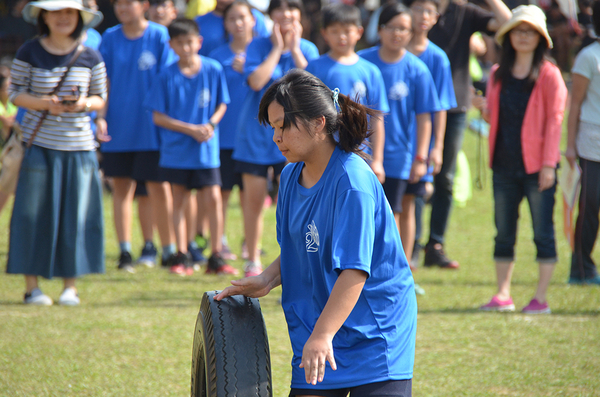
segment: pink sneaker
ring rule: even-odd
[[[493,296],[489,303],[480,307],[479,310],[486,311],[498,311],[502,312],[509,311],[515,311],[515,306],[513,302],[512,298],[503,301],[496,297],[498,296]]]
[[[261,264],[259,263],[254,262],[250,261],[247,261],[243,266],[245,274],[245,277],[248,277],[257,276],[261,274],[263,270]]]
[[[530,302],[527,306],[522,309],[522,312],[526,314],[547,314],[551,313],[551,309],[549,307],[547,302],[543,303],[543,304],[538,301],[538,300],[534,298]]]

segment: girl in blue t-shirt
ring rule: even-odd
[[[218,300],[238,294],[254,297],[264,296],[281,283],[282,301],[293,351],[291,396],[370,396],[374,395],[410,396],[414,360],[417,310],[413,279],[402,246],[393,215],[380,183],[366,161],[360,148],[371,133],[368,129],[368,117],[381,117],[378,113],[329,88],[321,81],[306,71],[295,69],[269,87],[260,103],[258,118],[260,122],[273,128],[273,139],[280,151],[290,163],[282,172],[277,207],[277,237],[281,251],[277,259],[260,275],[235,281],[214,298]]]
[[[220,133],[219,138],[221,166],[220,171],[222,183],[221,191],[222,195],[223,223],[226,224],[226,216],[229,197],[234,186],[238,184],[240,191],[240,202],[243,202],[241,173],[235,171],[234,163],[232,156],[240,111],[249,89],[244,76],[244,68],[246,60],[246,50],[253,38],[253,31],[256,21],[252,11],[254,8],[245,0],[236,0],[224,9],[223,14],[224,25],[227,32],[231,37],[231,41],[220,46],[212,51],[208,56],[220,62],[224,70],[229,92],[236,95],[230,95],[231,101],[223,118],[220,123]],[[223,252],[228,256],[224,259],[233,260],[237,259],[228,246],[224,233]]]
[[[250,88],[238,117],[239,121],[233,156],[236,161],[236,171],[242,173],[242,180],[244,187],[243,214],[244,218],[244,227],[248,257],[244,267],[246,276],[258,275],[262,270],[258,247],[262,232],[262,221],[264,201],[267,193],[267,179],[269,168],[273,169],[274,177],[278,177],[285,163],[285,157],[281,155],[273,141],[271,132],[259,124],[256,118],[259,103],[263,93],[270,84],[293,68],[304,69],[311,60],[319,56],[317,48],[313,43],[301,38],[302,34],[301,16],[302,4],[299,0],[272,0],[267,11],[274,23],[273,32],[270,38],[256,38],[249,44],[244,71],[246,80]]]

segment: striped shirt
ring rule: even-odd
[[[9,88],[9,98],[12,102],[19,94],[26,93],[36,96],[46,96],[51,94],[67,70],[67,66],[76,49],[72,53],[65,55],[55,55],[47,52],[36,38],[24,44],[19,50],[13,63],[11,73],[11,84]],[[89,115],[84,112],[64,113],[57,115],[48,114],[44,120],[32,144],[49,149],[65,151],[86,151],[95,150],[97,146],[91,128]],[[105,100],[107,95],[107,83],[105,66],[101,56],[97,51],[86,47],[70,70],[57,95],[60,98],[72,95],[73,89],[77,89],[80,95],[88,97],[95,95]],[[38,123],[43,112],[32,109],[28,109],[22,121],[23,137],[24,142],[28,141]]]

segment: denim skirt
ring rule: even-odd
[[[10,242],[7,269],[7,273],[41,276],[49,279],[53,277],[74,278],[88,273],[104,273],[104,250],[102,193],[96,153],[92,151],[60,151],[33,146],[26,150],[19,175],[10,227]]]

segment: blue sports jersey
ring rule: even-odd
[[[108,133],[112,139],[108,142],[102,144],[102,152],[159,151],[158,132],[151,119],[151,115],[142,105],[147,93],[158,74],[168,65],[176,60],[176,56],[170,48],[168,43],[169,37],[166,27],[148,21],[148,26],[142,36],[133,40],[128,39],[123,33],[121,24],[109,29],[103,35],[100,50],[106,65],[107,75],[110,85],[106,119],[108,126]]]
[[[207,56],[214,50],[229,41],[227,35],[224,25],[223,17],[210,12],[210,13],[196,17],[195,20],[199,27],[201,36],[203,37],[203,42],[199,54]],[[253,31],[255,37],[269,37],[270,33],[265,25],[264,16],[261,12],[253,8],[251,11],[256,21]]]
[[[241,109],[239,116],[239,121],[234,150],[232,156],[235,160],[262,165],[271,165],[285,162],[286,160],[273,141],[272,127],[260,126],[257,118],[260,101],[267,88],[277,79],[281,77],[295,66],[290,52],[282,54],[278,64],[275,68],[270,81],[259,91],[249,90]],[[245,68],[245,80],[268,56],[272,48],[271,38],[255,38],[248,47]],[[301,38],[300,49],[307,61],[311,61],[319,56],[317,47],[309,41]]]
[[[228,44],[224,44],[210,53],[209,57],[215,59],[222,65],[224,70],[228,88],[231,93],[230,97],[231,101],[228,106],[225,114],[219,125],[219,140],[221,149],[233,149],[235,144],[235,140],[241,108],[246,97],[250,89],[247,84],[244,74],[236,71],[231,67],[235,56]]]
[[[379,55],[379,46],[358,52],[360,56],[375,64],[381,71],[387,92],[387,97],[390,104],[390,112],[385,117],[385,142],[383,163],[386,175],[392,178],[408,180],[415,154],[417,138],[416,133],[416,114],[440,111],[440,106],[433,80],[427,66],[415,56],[407,51],[398,63],[391,64],[383,62]]]
[[[427,66],[430,71],[434,81],[440,102],[441,110],[448,110],[457,107],[457,104],[454,89],[450,64],[448,57],[442,49],[430,41],[425,50],[418,56]],[[422,179],[423,181],[432,182],[433,178],[432,171],[434,167],[430,167],[427,174]],[[430,149],[435,145],[435,136],[432,134]],[[432,116],[432,127],[433,125],[433,114]]]
[[[144,104],[149,110],[159,112],[178,120],[193,124],[206,124],[214,113],[219,104],[229,104],[229,96],[224,72],[221,65],[215,60],[201,56],[201,69],[195,76],[189,77],[182,74],[177,63],[171,65],[159,75],[146,98]],[[218,168],[220,164],[219,151],[219,126],[215,126],[214,136],[207,141],[200,143],[189,135],[159,127],[160,137],[160,158],[159,165],[164,168],[187,169],[203,169]]]
[[[320,180],[312,188],[304,188],[298,183],[304,163],[291,163],[282,171],[277,209],[277,236],[281,254],[282,307],[285,314],[293,352],[292,365],[292,388],[323,389],[342,388],[389,380],[412,379],[414,364],[417,308],[412,275],[403,250],[393,214],[379,181],[366,162],[356,154],[347,153],[336,147]],[[347,269],[358,269],[367,273],[368,277],[355,307],[333,339],[333,349],[338,371],[333,371],[327,362],[324,380],[315,386],[306,383],[304,369],[299,367],[304,346],[328,300],[340,272]]]
[[[377,67],[366,59],[359,58],[355,64],[349,65],[342,64],[331,58],[328,54],[324,54],[319,58],[309,63],[306,70],[320,79],[326,85],[331,89],[339,88],[340,92],[354,100],[358,96],[360,103],[371,108],[387,113],[389,110],[389,105],[387,100],[383,78],[381,73]]]

